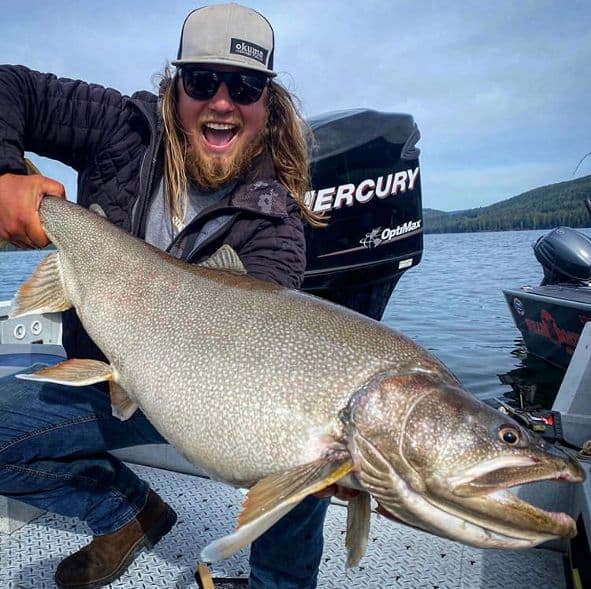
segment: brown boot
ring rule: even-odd
[[[85,547],[63,560],[57,567],[54,578],[57,585],[62,589],[92,589],[105,586],[118,578],[123,574],[142,548],[152,548],[175,524],[178,515],[154,492],[150,490],[146,505],[136,518],[115,532],[96,537]]]

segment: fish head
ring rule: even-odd
[[[413,369],[404,374],[381,374],[354,395],[342,416],[348,435],[348,441],[359,482],[378,502],[382,511],[413,526],[478,547],[527,548],[551,539],[574,537],[577,525],[568,514],[545,511],[519,498],[507,489],[515,486],[545,480],[581,482],[586,476],[577,461],[512,419],[470,395],[448,373],[430,369]]]

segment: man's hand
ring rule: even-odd
[[[314,496],[320,499],[328,499],[334,497],[344,501],[348,501],[358,495],[360,491],[353,489],[341,486],[337,484],[333,484],[314,494]],[[404,522],[392,514],[378,503],[375,512],[395,522],[410,526],[416,529],[421,529]]]
[[[38,213],[40,203],[44,195],[49,194],[65,198],[65,188],[61,183],[40,175],[34,175],[24,176],[7,173],[0,176],[0,237],[22,248],[41,248],[47,246],[49,241],[43,230]]]
[[[339,484],[334,484],[329,486],[314,494],[314,496],[320,499],[324,499],[331,498],[334,496],[343,501],[347,501],[353,498],[359,494],[359,491],[338,485]]]

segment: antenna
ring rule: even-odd
[[[590,155],[591,155],[591,152],[588,152],[590,153],[585,154],[578,163],[573,172],[573,176],[575,176],[576,173],[582,162]]]

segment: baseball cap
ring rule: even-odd
[[[270,23],[257,11],[234,3],[208,6],[193,10],[186,18],[183,24],[177,59],[171,62],[176,66],[187,64],[219,64],[251,69],[264,72],[271,76],[277,75],[273,70],[274,34]]]

